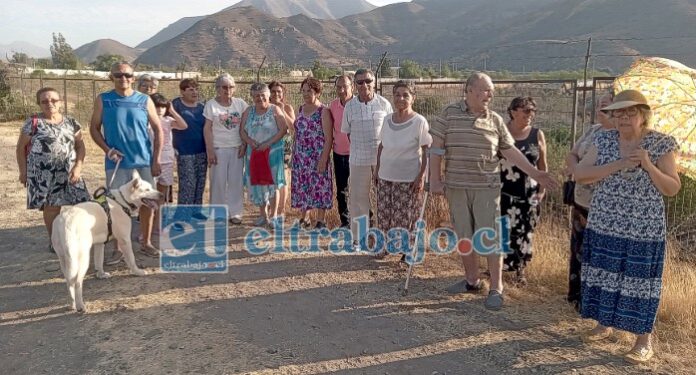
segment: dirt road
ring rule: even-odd
[[[417,270],[409,296],[399,294],[405,272],[395,258],[378,262],[365,255],[336,256],[331,254],[250,256],[240,248],[239,238],[247,227],[231,230],[230,273],[218,275],[177,275],[158,273],[157,261],[137,255],[139,263],[151,272],[147,277],[130,277],[123,266],[107,267],[114,277],[97,281],[91,270],[85,285],[86,315],[67,311],[67,292],[55,255],[46,251],[47,238],[38,212],[25,210],[25,192],[18,182],[14,154],[18,123],[0,125],[0,338],[0,373],[5,374],[388,374],[590,374],[675,373],[664,360],[645,368],[626,365],[619,355],[627,347],[614,342],[601,346],[586,347],[577,340],[578,331],[590,325],[577,319],[559,293],[535,297],[512,291],[502,312],[492,313],[483,308],[483,295],[448,296],[442,289],[457,280],[461,272],[454,257],[430,257]],[[101,159],[90,154],[85,172],[90,190],[95,190],[102,178]]]

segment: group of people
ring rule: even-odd
[[[370,251],[372,244],[358,234],[357,217],[371,219],[375,208],[377,227],[385,232],[393,228],[413,229],[423,202],[424,184],[428,172],[432,194],[445,194],[453,229],[459,238],[471,238],[479,228],[496,228],[500,214],[509,216],[509,252],[486,254],[490,283],[484,306],[494,311],[503,307],[503,271],[512,271],[519,286],[527,283],[525,269],[532,256],[532,236],[539,217],[539,205],[547,190],[558,186],[548,170],[545,133],[533,125],[538,105],[532,97],[515,97],[507,108],[507,120],[489,108],[494,95],[493,81],[484,73],[473,73],[466,82],[462,99],[445,107],[432,123],[412,109],[417,94],[413,85],[402,80],[393,86],[393,104],[375,92],[375,74],[364,68],[334,80],[335,97],[327,106],[321,102],[322,82],[309,77],[300,84],[303,103],[296,111],[285,99],[285,87],[278,81],[251,85],[252,105],[235,96],[235,79],[225,73],[215,79],[216,96],[202,104],[196,80],[186,78],[179,83],[180,97],[170,101],[156,93],[157,81],[152,77],[140,77],[135,91],[132,86],[135,79],[132,66],[124,61],[113,65],[110,76],[115,88],[96,97],[89,133],[105,155],[105,177],[114,187],[126,183],[134,170],[166,194],[173,183],[174,159],[179,177],[178,205],[202,205],[208,167],[210,171],[210,204],[227,205],[231,225],[242,224],[244,187],[251,202],[260,208],[255,226],[266,226],[284,215],[289,181],[291,206],[300,212],[300,226],[326,228],[325,213],[332,208],[335,190],[341,227],[352,229],[355,251]],[[583,316],[598,321],[597,326],[581,336],[587,343],[609,337],[612,327],[636,333],[636,344],[626,357],[633,362],[647,362],[653,354],[650,337],[659,301],[665,246],[665,219],[662,195],[675,195],[681,187],[675,161],[676,140],[649,128],[651,111],[645,96],[629,89],[613,97],[601,97],[597,104],[599,122],[581,137],[568,156],[566,172],[577,181],[573,208],[568,298]],[[42,210],[48,233],[61,205],[75,204],[90,198],[80,174],[86,152],[80,123],[60,112],[61,97],[55,89],[43,88],[36,93],[41,112],[24,123],[16,150],[21,182],[27,186],[29,208]],[[477,293],[483,290],[477,253],[461,254],[465,278],[446,289],[451,293]],[[140,211],[141,252],[158,257],[158,249],[151,244],[154,212],[144,206]],[[370,204],[370,192],[376,189],[377,207]],[[493,244],[504,234],[496,231],[496,238],[488,238]],[[312,224],[310,211],[317,211]]]

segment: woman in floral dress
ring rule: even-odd
[[[600,341],[611,336],[612,327],[636,334],[635,346],[624,356],[631,363],[645,363],[654,355],[650,339],[660,300],[666,240],[666,223],[663,196],[675,196],[682,187],[676,166],[675,151],[678,147],[673,137],[648,129],[652,113],[645,97],[636,90],[625,90],[616,96],[613,104],[605,107],[616,121],[616,129],[597,133],[592,146],[575,171],[576,182],[585,184],[596,183],[591,202],[587,225],[584,236],[581,281],[581,316],[597,321],[596,327],[582,335],[583,342]]]
[[[52,232],[52,223],[60,212],[61,206],[74,204],[89,200],[90,195],[80,174],[85,155],[85,147],[82,136],[81,125],[74,119],[60,112],[62,101],[59,94],[55,89],[47,87],[39,90],[36,95],[37,104],[41,107],[42,113],[30,119],[23,125],[18,141],[16,151],[19,173],[19,181],[27,187],[27,208],[42,210],[45,225],[50,239]],[[30,147],[29,154],[24,153],[26,146]]]
[[[501,171],[501,213],[510,217],[510,248],[512,252],[504,257],[503,270],[516,272],[516,282],[521,286],[526,285],[525,267],[532,257],[532,236],[539,217],[539,205],[544,193],[540,189],[538,183],[506,160],[502,158]],[[526,157],[531,164],[543,171],[547,171],[545,138],[543,132],[537,128],[531,126],[537,109],[536,102],[530,97],[515,97],[508,108],[510,120],[507,124],[508,129],[515,140],[515,145]]]
[[[317,222],[315,227],[320,229],[325,227],[325,210],[332,208],[333,200],[333,179],[329,159],[332,148],[333,139],[332,134],[333,126],[330,111],[318,100],[322,90],[321,82],[311,77],[304,80],[301,85],[301,91],[304,103],[299,109],[294,125],[295,133],[292,161],[291,206],[301,211],[301,217],[300,224],[305,227],[310,226],[309,210],[317,209]]]

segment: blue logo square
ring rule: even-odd
[[[160,256],[160,269],[166,273],[226,273],[228,269],[228,254],[227,250],[228,238],[228,210],[226,205],[167,205],[161,207]]]

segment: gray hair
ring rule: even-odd
[[[158,85],[159,80],[155,77],[149,74],[143,74],[138,77],[137,82],[137,86],[140,87],[144,85],[146,83],[151,83],[155,86],[159,86]]]
[[[481,80],[491,80],[490,76],[482,72],[475,72],[470,75],[465,84],[465,92],[468,92],[469,87],[473,86],[476,83]]]
[[[125,65],[129,67],[134,71],[135,68],[134,67],[130,62],[123,60],[122,61],[116,62],[111,65],[110,72],[112,72],[120,66]]]
[[[257,93],[259,93],[266,92],[269,96],[270,94],[270,90],[268,86],[264,83],[260,82],[256,82],[251,85],[250,90],[252,96],[253,96]]]
[[[223,73],[218,76],[215,80],[215,87],[217,88],[221,87],[223,81],[228,81],[233,85],[235,85],[235,81],[233,77],[229,74],[227,73]]]
[[[375,75],[374,72],[372,70],[365,68],[360,68],[356,70],[355,75],[355,76],[362,75],[371,75],[374,79]]]

